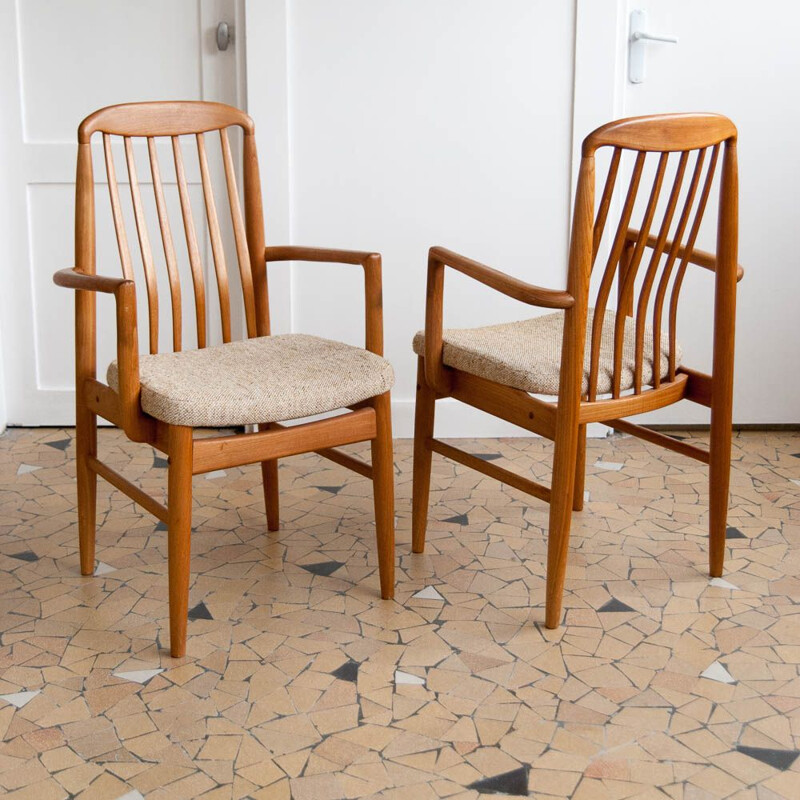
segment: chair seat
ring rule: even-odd
[[[388,391],[394,383],[394,372],[388,361],[369,351],[342,343],[304,334],[286,334],[255,338],[196,350],[140,356],[141,406],[147,414],[170,424],[197,427],[226,427],[294,419],[346,407]],[[108,368],[107,377],[110,387],[118,390],[118,370],[116,360]]]
[[[557,395],[559,388],[564,312],[560,311],[522,321],[468,329],[448,329],[443,332],[443,361],[447,366],[533,394]],[[606,313],[602,330],[597,389],[598,395],[612,392],[614,327],[615,311],[609,309]],[[635,345],[635,328],[633,318],[626,318],[622,363],[621,391],[630,390],[634,386]],[[648,324],[645,329],[642,385],[651,385],[653,380],[653,330]],[[591,331],[594,309],[589,309],[587,321],[587,343],[585,351],[582,393],[588,393]],[[661,335],[659,368],[661,378],[668,376],[668,336]],[[424,355],[425,332],[419,331],[413,339],[413,348],[416,355]],[[680,364],[682,353],[681,346],[676,346],[676,364]]]

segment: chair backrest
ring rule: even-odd
[[[205,271],[201,256],[202,228],[195,223],[181,137],[192,136],[196,149],[207,225],[219,298],[222,341],[231,341],[231,297],[220,215],[212,184],[213,171],[209,166],[209,134],[218,139],[225,179],[225,189],[218,191],[228,205],[243,297],[247,337],[269,334],[269,323],[262,205],[253,120],[239,109],[219,103],[184,101],[121,104],[100,109],[83,120],[78,131],[79,147],[76,186],[76,269],[92,274],[96,272],[94,185],[91,144],[92,134],[101,133],[112,217],[124,278],[135,279],[129,238],[137,237],[147,295],[150,353],[158,352],[159,328],[158,263],[164,264],[169,282],[173,350],[182,350],[183,313],[177,247],[187,256],[194,298],[198,348],[206,346],[209,338],[207,328]],[[145,181],[152,184],[160,246],[152,247],[136,163],[134,141],[144,141],[149,165]],[[171,151],[180,210],[172,228],[158,153],[162,139]],[[127,232],[114,154],[115,142],[121,139],[135,231]],[[244,215],[237,185],[236,172],[228,130],[237,125],[243,132]]]
[[[717,225],[716,278],[718,288],[715,304],[719,313],[720,285],[735,286],[737,265],[737,199],[736,128],[728,118],[715,114],[700,113],[663,115],[625,119],[602,126],[584,139],[570,251],[569,286],[585,321],[588,306],[595,308],[591,332],[576,325],[574,335],[586,338],[581,348],[589,348],[589,401],[596,400],[602,329],[616,277],[617,290],[614,332],[613,397],[620,397],[626,322],[632,316],[635,339],[634,395],[642,392],[645,328],[649,321],[653,330],[653,389],[662,385],[660,370],[662,335],[668,338],[669,381],[675,381],[677,308],[681,287],[718,171],[720,200]],[[599,199],[595,204],[595,153],[602,148],[611,148],[609,164]],[[623,157],[633,161],[627,187],[617,187]],[[608,218],[613,207],[620,208],[616,224]],[[615,203],[615,191],[621,191]]]

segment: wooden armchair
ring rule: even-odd
[[[192,489],[192,475],[260,461],[269,531],[279,529],[278,458],[314,451],[373,480],[381,596],[391,599],[394,589],[394,511],[390,393],[394,372],[382,355],[381,257],[375,253],[295,247],[265,247],[260,184],[252,120],[243,111],[221,104],[201,102],[155,102],[112,106],[93,113],[81,123],[78,133],[75,267],[55,273],[55,284],[76,290],[76,436],[80,561],[82,575],[92,575],[95,568],[96,478],[103,477],[168,526],[170,649],[173,657],[185,655],[189,587]],[[270,336],[266,262],[291,260],[352,264],[364,269],[366,302],[366,349],[301,334]],[[169,456],[167,507],[97,459],[97,414],[123,429],[131,441],[148,443]],[[222,345],[208,346],[206,289],[180,137],[188,135],[195,140],[220,308]],[[246,339],[231,342],[231,303],[225,252],[207,152],[209,132],[219,141],[244,305]],[[123,277],[96,276],[94,184],[91,137],[102,132],[107,182]],[[145,143],[170,294],[173,352],[159,353],[159,301],[155,263],[160,260],[151,246],[136,168],[135,139]],[[149,354],[139,356],[135,280],[112,149],[114,137],[122,137],[132,208],[147,293]],[[108,369],[108,385],[96,377],[96,292],[113,294],[116,302],[117,359]],[[172,151],[184,233],[173,237],[159,164],[158,142],[165,138]],[[198,349],[184,350],[178,247],[181,239],[191,273]],[[243,130],[244,215],[241,207],[228,128],[237,125]],[[193,428],[257,425],[258,433],[193,438]],[[335,446],[371,440],[372,465],[337,450]],[[338,416],[286,428],[278,422],[335,410],[351,409]]]
[[[414,450],[413,501],[413,552],[424,551],[432,452],[445,456],[550,503],[546,595],[546,627],[555,629],[560,623],[572,510],[583,509],[586,424],[599,421],[710,465],[710,574],[719,577],[723,570],[730,467],[736,286],[743,273],[737,265],[738,207],[736,128],[727,118],[712,114],[674,114],[618,120],[593,131],[584,141],[574,210],[566,292],[535,287],[443,248],[430,249],[425,330],[416,335],[413,346],[419,357]],[[433,439],[435,400],[446,396],[454,398],[555,441],[552,484],[547,487]],[[530,320],[475,329],[443,330],[443,294],[445,268],[454,269],[493,289],[530,305],[559,311]],[[709,375],[682,365],[676,334],[677,310],[683,277],[690,263],[714,272],[713,374]],[[621,419],[675,403],[684,398],[712,409],[709,451]],[[698,251],[695,245],[719,161],[721,165],[716,254]],[[609,226],[609,256],[599,257],[624,150],[634,160],[616,228]],[[595,151],[611,147],[610,167],[596,208],[595,198]],[[655,174],[648,192],[640,192],[647,156]],[[630,226],[637,199],[641,195],[642,221],[638,229]],[[598,290],[589,289],[593,269],[601,270]],[[617,310],[608,308],[616,278]],[[539,400],[531,394],[556,396],[554,401]]]

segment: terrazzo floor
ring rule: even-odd
[[[379,600],[370,482],[312,454],[281,462],[282,529],[267,534],[258,467],[235,469],[196,478],[188,657],[175,661],[168,656],[165,528],[100,480],[96,576],[83,579],[78,571],[73,430],[13,429],[0,438],[0,795],[17,800],[208,798],[323,800],[373,797],[427,800],[505,795],[586,800],[641,798],[769,800],[800,797],[800,432],[736,434],[725,577],[711,582],[706,575],[706,467],[627,436],[589,441],[586,509],[574,517],[565,599],[565,624],[558,632],[543,629],[547,506],[435,455],[427,553],[410,554],[411,442],[396,442],[398,574],[395,602]],[[106,428],[100,432],[101,458],[162,498],[167,464],[150,449]],[[548,481],[551,443],[536,439],[460,441],[464,449]],[[706,434],[686,432],[686,439],[703,444]]]

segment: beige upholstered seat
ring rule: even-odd
[[[534,394],[558,395],[563,329],[563,311],[521,321],[469,329],[448,329],[443,332],[444,349],[443,360],[447,366]],[[611,393],[613,368],[614,312],[607,310],[602,331],[597,390],[599,394]],[[632,388],[634,379],[634,353],[635,331],[633,318],[627,318],[623,350],[621,391]],[[653,332],[649,325],[645,329],[642,377],[644,386],[653,380]],[[659,370],[662,378],[668,375],[668,339],[662,333]],[[424,332],[417,332],[413,342],[414,353],[424,355]],[[588,392],[589,347],[585,352],[582,391]],[[593,309],[589,309],[587,328],[591,332]],[[679,344],[676,349],[676,363],[680,363],[682,352]],[[586,341],[592,341],[589,333]]]
[[[342,343],[304,334],[286,334],[257,338],[196,350],[140,356],[141,406],[146,413],[167,423],[188,426],[225,427],[293,419],[342,408],[389,391],[394,381],[393,369],[388,361],[369,351]],[[108,367],[108,384],[116,390],[118,386],[117,362]]]

